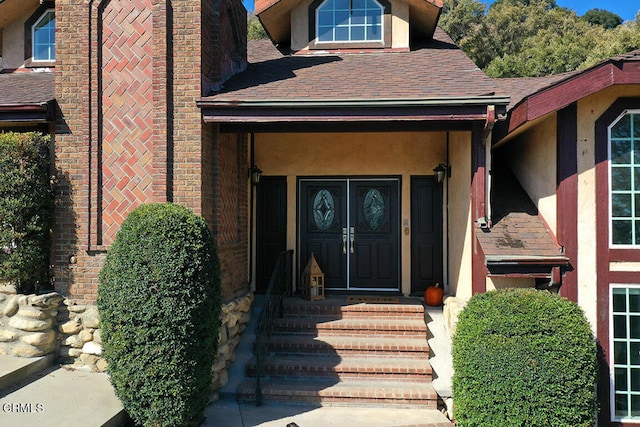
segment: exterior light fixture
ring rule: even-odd
[[[435,168],[433,170],[435,177],[435,179],[438,184],[442,184],[444,182],[445,176],[446,174],[446,177],[451,177],[451,166],[447,166],[441,163]]]
[[[261,178],[262,172],[256,165],[253,165],[252,167],[248,169],[249,178],[251,179],[251,183],[255,186],[259,184]]]

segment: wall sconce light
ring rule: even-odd
[[[251,179],[251,183],[255,186],[259,184],[261,178],[262,172],[256,165],[253,165],[252,167],[248,169],[249,178]]]
[[[445,173],[448,178],[452,177],[451,176],[451,166],[447,166],[441,163],[437,167],[433,169],[435,176],[436,182],[439,184],[443,183],[445,178]]]

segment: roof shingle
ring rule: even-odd
[[[15,105],[39,105],[51,101],[55,99],[55,72],[15,72],[13,73],[0,73],[0,105],[6,106]]]
[[[306,100],[424,99],[487,96],[500,91],[498,84],[482,72],[451,40],[442,30],[438,29],[434,36],[434,40],[421,48],[406,52],[327,53],[323,52],[304,54],[282,54],[267,40],[249,42],[249,64],[246,70],[227,81],[219,92],[203,99],[220,101],[285,100]]]

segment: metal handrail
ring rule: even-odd
[[[288,250],[280,253],[277,260],[271,275],[267,291],[265,295],[264,304],[261,312],[256,330],[256,389],[255,393],[256,401],[256,406],[262,406],[262,379],[264,375],[264,364],[275,319],[282,317],[284,296],[292,294],[292,270],[293,250]]]

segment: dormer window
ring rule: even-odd
[[[55,61],[55,15],[53,9],[49,9],[38,19],[32,27],[32,47],[33,61]]]
[[[343,42],[382,41],[382,20],[384,9],[376,0],[326,0],[316,9],[316,33],[318,42]]]
[[[390,4],[385,0],[317,0],[311,4],[309,11],[310,23],[310,47],[317,49],[365,48],[375,48],[386,47],[390,45]]]

